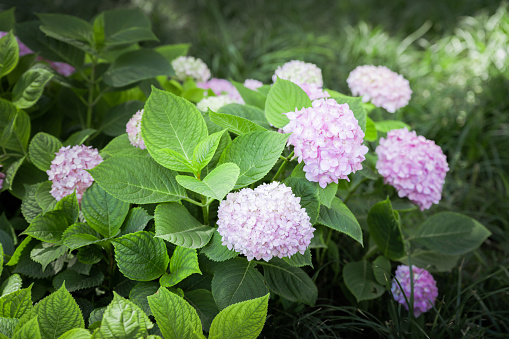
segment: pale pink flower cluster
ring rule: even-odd
[[[244,104],[244,101],[235,86],[229,81],[225,79],[212,78],[206,82],[197,83],[197,87],[205,89],[211,89],[216,96],[223,95],[227,95],[237,102]]]
[[[261,81],[260,81],[253,79],[246,79],[244,82],[243,86],[252,90],[256,90],[264,85],[263,84]]]
[[[306,93],[310,99],[312,101],[323,98],[327,98],[331,95],[326,91],[319,87],[317,85],[304,83],[299,86],[306,92]]]
[[[131,118],[126,125],[126,131],[128,135],[129,140],[132,145],[141,149],[147,149],[142,138],[141,131],[141,122],[144,111],[145,110],[141,109],[134,114]]]
[[[46,171],[52,183],[52,188],[50,192],[54,198],[58,201],[64,197],[73,193],[76,189],[76,197],[80,203],[83,194],[87,188],[91,186],[94,180],[90,174],[85,170],[93,168],[103,161],[102,157],[99,155],[98,150],[90,146],[81,145],[61,147],[56,156],[51,163],[50,170]]]
[[[292,60],[277,68],[272,78],[274,83],[275,83],[278,77],[282,79],[288,80],[293,82],[299,85],[306,84],[311,84],[315,85],[320,88],[323,86],[323,81],[321,69],[314,64],[301,61],[297,60]]]
[[[245,255],[249,261],[255,259],[268,261],[273,257],[289,257],[298,252],[303,254],[310,243],[314,229],[310,222],[310,218],[300,204],[300,199],[293,194],[291,188],[277,182],[273,182],[269,184],[263,184],[254,189],[245,188],[237,192],[228,194],[226,200],[221,201],[218,211],[218,231],[222,238],[222,243],[230,249]]]
[[[5,176],[5,174],[1,172],[0,173],[0,191],[3,187],[3,183]],[[0,167],[3,167],[1,164]]]
[[[409,81],[405,79],[402,75],[392,71],[384,66],[363,65],[356,68],[350,73],[347,79],[347,83],[353,94],[362,96],[363,103],[370,101],[374,106],[385,108],[388,112],[393,113],[398,109],[407,105],[410,99],[412,92],[409,85]]]
[[[201,59],[188,56],[180,56],[172,61],[171,64],[175,71],[177,78],[182,81],[186,80],[187,78],[191,78],[199,82],[204,82],[211,78],[211,73],[209,69],[205,63]]]
[[[215,112],[216,112],[222,107],[229,104],[236,103],[244,103],[237,100],[236,100],[227,95],[218,95],[220,96],[215,96],[207,97],[203,99],[197,103],[197,108],[201,111],[205,112],[209,109]]]
[[[17,43],[18,41],[19,51],[19,56],[23,56],[24,55],[33,53],[33,51],[20,41],[18,37],[16,37]],[[0,31],[0,38],[1,38],[8,34],[8,32]]]
[[[413,312],[415,317],[417,317],[421,314],[426,312],[432,308],[438,295],[438,290],[433,276],[426,270],[412,265],[413,279],[414,307]],[[407,311],[409,308],[405,296],[410,304],[411,292],[411,282],[409,266],[403,265],[399,265],[395,273],[395,277],[392,281],[391,291],[396,301],[401,304]]]
[[[364,133],[361,129],[357,120],[347,104],[338,104],[334,99],[319,99],[312,102],[312,107],[285,113],[290,121],[283,129],[284,133],[292,133],[287,143],[294,146],[294,150],[299,162],[304,161],[305,165],[303,169],[306,173],[306,177],[309,181],[318,182],[323,189],[331,182],[338,183],[338,179],[348,179],[347,175],[363,168],[361,163],[369,149],[363,143]]]
[[[446,157],[439,146],[432,140],[428,140],[422,136],[417,136],[415,131],[409,131],[406,129],[392,130],[387,133],[387,138],[381,138],[379,144],[375,151],[379,157],[376,166],[379,173],[384,177],[385,183],[389,184],[396,188],[400,197],[407,197],[419,206],[421,210],[429,209],[433,203],[436,204],[440,202],[442,189],[445,179],[446,173],[449,169]]]

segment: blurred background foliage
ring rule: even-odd
[[[410,82],[413,94],[409,105],[395,114],[421,134],[439,144],[447,156],[450,167],[441,204],[431,210],[452,210],[468,214],[485,224],[494,233],[481,251],[474,252],[451,277],[454,281],[477,281],[478,296],[464,295],[461,303],[471,300],[477,305],[480,295],[509,285],[509,274],[506,269],[501,278],[489,280],[483,278],[500,267],[508,267],[509,261],[509,3],[493,0],[427,1],[393,1],[371,0],[360,1],[266,0],[236,1],[216,0],[2,0],[0,11],[15,6],[18,22],[35,19],[35,12],[54,12],[70,14],[89,19],[101,11],[112,8],[139,7],[152,19],[153,29],[161,43],[191,43],[190,55],[201,58],[210,66],[213,76],[241,81],[250,77],[268,83],[277,66],[294,59],[315,63],[322,69],[325,87],[349,94],[345,78],[357,66],[367,64],[384,65],[405,76]],[[321,335],[330,308],[323,308],[320,314],[306,314],[289,325],[278,323],[277,315],[267,321],[273,330],[286,326],[288,334],[316,321],[310,329]],[[362,321],[352,315],[356,310],[342,309],[344,319],[351,321],[346,327],[367,326],[382,337],[386,324],[379,323],[370,315],[365,315]],[[507,294],[504,298],[492,298],[484,301],[483,312],[507,308]],[[490,311],[489,316],[498,319],[498,315]]]

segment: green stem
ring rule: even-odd
[[[322,266],[324,261],[326,252],[327,252],[327,248],[322,248],[324,249],[321,249],[319,260],[320,266]],[[327,234],[325,243],[326,247],[327,245],[331,239],[332,235],[332,230],[333,229],[327,228]]]
[[[207,225],[209,224],[209,205],[207,201],[207,197],[201,195],[202,205],[203,216],[204,220],[204,224]]]
[[[276,181],[281,174],[282,173],[283,173],[290,159],[293,157],[294,153],[292,150],[292,153],[287,157],[281,157],[283,158],[283,162],[280,166],[277,172],[274,176],[271,181]]]
[[[96,60],[94,57],[92,60],[92,67],[90,76],[90,80],[88,86],[88,92],[87,109],[86,128],[92,128],[92,117],[94,102],[94,96],[95,78],[95,74]]]
[[[182,198],[182,200],[184,200],[188,202],[198,206],[201,207],[205,206],[205,205],[193,199],[189,198]]]

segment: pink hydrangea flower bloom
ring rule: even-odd
[[[75,68],[72,66],[66,63],[62,62],[55,62],[47,60],[46,60],[53,69],[54,69],[60,74],[66,77],[67,77],[71,75],[75,72]]]
[[[229,193],[226,198],[220,204],[218,211],[218,231],[222,238],[223,245],[245,255],[249,261],[255,259],[268,261],[273,257],[289,257],[298,252],[303,254],[310,243],[314,229],[310,222],[310,218],[300,204],[300,199],[293,194],[291,188],[277,182],[273,182],[269,184],[263,184],[254,189],[246,188],[234,193]]]
[[[209,109],[215,112],[216,112],[222,107],[229,104],[236,103],[241,103],[227,95],[220,95],[218,96],[214,96],[208,97],[203,99],[197,103],[197,108],[201,111],[205,112]]]
[[[412,92],[410,88],[409,83],[403,76],[396,73],[384,66],[364,65],[366,66],[359,66],[350,73],[347,79],[347,83],[353,94],[362,96],[363,103],[370,101],[374,106],[385,108],[388,112],[393,113],[398,109],[407,105],[410,99]]]
[[[260,81],[253,79],[246,79],[243,85],[245,85],[243,86],[252,90],[257,90],[258,88],[263,86],[263,83]]]
[[[187,78],[191,78],[199,82],[204,82],[210,79],[211,75],[210,71],[206,64],[200,59],[189,56],[182,56],[175,59],[171,62],[173,68],[174,68],[177,78],[182,81],[186,80]]]
[[[94,180],[90,174],[85,170],[93,168],[103,161],[98,151],[90,146],[81,145],[61,147],[56,156],[51,163],[50,170],[46,171],[52,183],[52,189],[50,192],[54,198],[58,201],[64,197],[73,193],[76,189],[76,197],[80,203],[83,194],[87,188],[91,186]]]
[[[304,161],[305,165],[303,169],[306,173],[306,177],[309,181],[318,182],[323,189],[331,182],[338,183],[338,179],[348,179],[348,175],[363,168],[361,163],[369,149],[363,143],[364,133],[361,129],[357,120],[347,104],[338,104],[334,99],[319,99],[312,102],[312,107],[285,113],[290,121],[283,129],[284,133],[292,133],[287,143],[294,146],[294,150],[299,162]]]
[[[33,51],[20,41],[18,37],[16,37],[17,43],[18,41],[19,51],[19,55],[20,57],[24,55],[33,53]],[[0,31],[0,38],[1,38],[8,34],[8,32]]]
[[[385,183],[389,184],[396,188],[400,197],[407,197],[419,206],[421,210],[429,209],[431,205],[439,203],[446,173],[449,169],[446,158],[439,146],[435,144],[433,140],[428,140],[422,136],[417,136],[415,131],[410,132],[406,129],[392,130],[387,133],[387,138],[381,138],[380,142],[375,151],[378,155],[378,160],[376,166],[377,170],[384,178]]]
[[[128,135],[129,140],[132,145],[141,149],[147,149],[142,138],[141,131],[141,121],[144,111],[143,109],[136,112],[131,118],[126,125],[126,131]]]
[[[5,176],[5,174],[1,172],[0,173],[0,191],[3,187],[3,183]],[[1,164],[0,167],[3,167]]]
[[[319,87],[317,85],[304,83],[299,86],[306,92],[306,93],[312,102],[313,101],[317,99],[326,98],[330,97],[330,94],[326,91]]]
[[[320,88],[323,87],[323,81],[321,69],[314,64],[301,61],[297,60],[292,60],[277,68],[272,78],[274,83],[275,83],[278,77],[282,79],[288,80],[293,82],[299,85],[304,84],[311,84],[315,85]]]
[[[197,83],[197,87],[205,89],[211,89],[214,93],[217,96],[226,94],[227,95],[237,102],[244,104],[244,101],[235,86],[229,81],[225,79],[212,78],[206,82]]]
[[[432,308],[438,295],[438,290],[434,278],[427,270],[412,266],[414,290],[414,307],[413,312],[415,317],[417,317],[421,314],[426,312]],[[405,309],[409,311],[409,307],[405,299],[405,295],[409,303],[410,302],[411,292],[411,283],[409,266],[403,265],[399,265],[395,273],[395,277],[392,282],[391,289],[393,296],[398,303],[402,304]]]

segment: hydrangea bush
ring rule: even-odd
[[[157,40],[149,20],[137,8],[102,12],[90,22],[69,15],[39,14],[39,22],[10,26],[0,41],[1,193],[10,206],[0,218],[0,332],[2,337],[99,338],[105,337],[182,338],[224,337],[255,338],[261,333],[271,305],[281,304],[289,310],[316,305],[324,273],[332,269],[342,280],[334,289],[345,295],[349,303],[360,309],[366,299],[380,303],[392,293],[392,307],[400,307],[410,317],[426,317],[431,305],[440,303],[440,287],[428,271],[438,276],[454,267],[461,256],[479,247],[491,232],[471,217],[437,209],[449,164],[439,146],[412,131],[404,122],[386,119],[393,110],[405,108],[411,92],[408,82],[382,67],[362,68],[345,79],[353,93],[340,93],[324,86],[320,66],[294,59],[275,69],[271,86],[249,78],[239,82],[213,78],[205,62],[187,55],[189,45],[165,45],[142,49],[140,42]],[[333,268],[323,260],[336,256],[341,245],[352,255]],[[1,23],[14,23],[13,10],[0,13]],[[58,62],[68,64],[67,71],[53,69]]]

